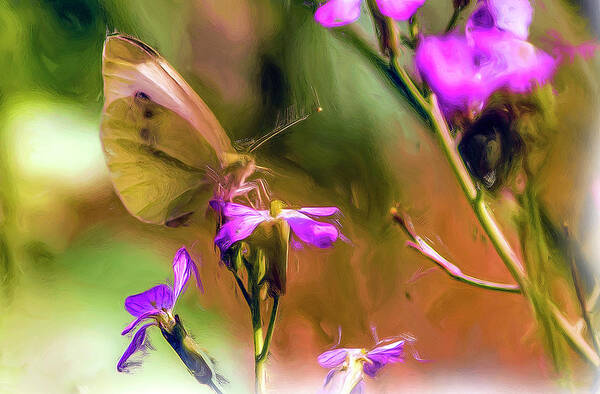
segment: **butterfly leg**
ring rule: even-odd
[[[250,204],[254,209],[254,205],[248,196],[253,190],[256,194],[256,198],[255,202],[257,206],[265,208],[263,204],[265,201],[269,201],[270,197],[270,192],[266,182],[264,179],[257,179],[257,180],[248,182],[231,192],[231,196],[230,199],[240,196],[244,195]],[[266,198],[263,201],[263,195]]]

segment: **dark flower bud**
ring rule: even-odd
[[[514,115],[508,107],[486,109],[478,119],[468,127],[459,145],[458,149],[472,176],[476,177],[487,189],[494,189],[501,185],[508,174],[515,157],[522,151],[522,140],[514,128]]]
[[[207,385],[213,389],[217,393],[221,394],[220,384],[227,382],[225,378],[218,374],[214,370],[214,360],[202,350],[188,334],[182,324],[178,315],[174,315],[175,323],[171,331],[168,331],[161,327],[161,332],[163,336],[179,356],[190,372],[196,379],[199,383]]]

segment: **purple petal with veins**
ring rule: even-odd
[[[118,362],[117,367],[117,372],[127,372],[128,368],[132,364],[127,362],[130,357],[137,351],[142,350],[146,347],[145,341],[146,337],[146,329],[156,323],[150,323],[141,327],[135,334],[131,342]]]
[[[196,265],[187,251],[184,246],[176,252],[173,262],[174,279],[173,292],[173,305],[175,304],[180,294],[184,292],[188,281],[191,274],[194,273],[199,288],[202,289],[202,285],[198,274]]]
[[[320,365],[325,368],[333,368],[338,366],[344,362],[346,358],[348,351],[353,349],[339,348],[340,349],[335,349],[327,351],[319,355],[317,360]]]
[[[404,350],[405,340],[400,340],[383,346],[377,347],[367,353],[367,358],[372,362],[365,362],[363,365],[363,370],[368,376],[374,377],[381,368],[390,363],[402,362],[404,359]]]
[[[392,18],[396,20],[404,21],[409,19],[425,2],[425,0],[376,0],[377,4],[382,14]]]
[[[121,335],[126,335],[136,327],[143,321],[149,318],[151,318],[161,313],[161,311],[157,309],[153,310],[150,310],[139,316],[126,327],[125,327],[121,333]]]
[[[340,210],[336,207],[303,207],[296,211],[309,215],[314,216],[330,216],[341,213],[340,212]]]
[[[169,286],[165,284],[160,284],[150,289],[138,294],[127,297],[125,301],[125,309],[134,316],[140,316],[148,311],[166,309],[172,309],[174,302],[173,292]]]
[[[256,210],[250,207],[241,204],[233,203],[225,203],[222,208],[223,215],[229,218],[237,217],[254,216],[260,215],[267,219],[269,218],[269,214],[267,210]]]
[[[314,17],[320,24],[326,27],[337,27],[351,23],[357,20],[360,16],[361,11],[360,9],[362,0],[329,0],[328,2],[320,6],[317,10]]]
[[[283,218],[287,221],[295,235],[303,242],[311,244],[320,248],[326,248],[331,247],[334,242],[340,237],[340,233],[338,229],[334,224],[319,222],[295,210],[283,209],[278,216],[278,218]]]
[[[234,217],[221,226],[214,240],[215,244],[219,247],[222,253],[229,249],[233,243],[244,239],[251,235],[259,224],[267,220],[262,214],[252,214],[245,216]]]

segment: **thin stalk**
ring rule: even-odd
[[[574,248],[567,229],[566,229],[568,245],[567,246],[568,254],[567,259],[570,265],[572,277],[581,311],[583,320],[586,326],[587,332],[591,339],[592,344],[597,354],[600,354],[600,348],[596,337],[596,333],[593,328],[593,327],[583,291],[583,283],[575,257]]]
[[[237,284],[248,306],[251,307],[252,300],[247,290],[246,289],[244,284],[240,277],[234,272],[232,272],[236,281]]]
[[[258,360],[263,350],[264,343],[260,307],[260,301],[259,288],[258,284],[254,282],[252,288],[253,288],[251,312],[253,335],[254,347],[255,369],[255,393],[260,394],[265,393],[266,385],[266,372],[264,360]]]
[[[450,32],[455,26],[462,9],[461,7],[455,7],[452,15],[449,21],[445,30],[446,33]]]
[[[279,295],[273,295],[273,302],[270,319],[262,350],[257,360],[261,362],[265,360],[268,354],[272,337],[275,324],[277,316],[279,303]]]
[[[522,292],[517,284],[507,284],[488,281],[477,278],[463,273],[459,267],[452,263],[442,256],[421,237],[416,234],[409,218],[404,215],[400,215],[394,208],[392,214],[395,220],[412,240],[407,242],[407,244],[435,263],[441,268],[451,277],[459,281],[481,288],[492,290],[516,293]]]

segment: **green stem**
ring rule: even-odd
[[[254,347],[255,371],[255,392],[258,394],[264,393],[266,388],[266,372],[264,360],[259,360],[259,356],[262,354],[264,344],[260,306],[260,295],[256,292],[254,290],[259,290],[258,284],[253,283],[253,289],[251,312]]]
[[[233,274],[237,284],[248,306],[250,307],[252,301],[250,296],[244,285],[244,284],[240,277],[236,273],[232,271]]]
[[[524,294],[534,306],[538,300],[529,293],[530,285],[527,275],[519,259],[507,240],[484,201],[481,193],[476,187],[465,166],[455,146],[434,94],[430,95],[429,101],[424,97],[403,68],[398,62],[398,54],[397,36],[394,23],[391,19],[381,15],[374,0],[367,0],[379,36],[382,52],[389,57],[391,67],[395,74],[395,81],[399,82],[404,94],[408,97],[411,104],[424,119],[430,124],[466,198],[469,202],[477,218],[498,254]],[[596,367],[600,367],[600,359],[598,355],[581,336],[580,334],[573,330],[571,325],[557,308],[552,307],[552,319],[559,330],[575,350]]]
[[[265,255],[259,250],[254,255],[252,264],[247,264],[248,276],[248,287],[250,290],[250,310],[252,322],[254,350],[255,372],[255,394],[262,394],[266,392],[266,368],[264,359],[259,359],[264,349],[264,342],[261,313],[261,284],[260,286],[261,267],[264,263]]]
[[[434,130],[443,151],[452,168],[455,175],[477,218],[504,264],[520,287],[522,292],[534,306],[538,301],[528,293],[531,285],[524,269],[519,259],[502,232],[474,184],[456,148],[448,130],[446,123],[440,112],[436,97],[432,94],[429,112]],[[600,359],[598,355],[573,327],[563,315],[558,308],[549,303],[551,307],[552,319],[561,333],[576,351],[595,367],[600,367]]]
[[[585,296],[583,292],[583,283],[579,269],[575,257],[574,247],[569,235],[568,229],[565,230],[567,236],[568,246],[567,246],[568,254],[567,259],[570,265],[572,277],[575,286],[576,294],[580,307],[583,319],[586,325],[587,332],[590,337],[593,347],[598,355],[600,352],[600,346],[596,337],[596,333],[593,327],[591,319],[586,302]]]
[[[279,295],[274,295],[273,298],[273,306],[272,306],[270,319],[262,351],[258,357],[258,361],[264,361],[268,354],[271,341],[278,311],[279,301]]]
[[[463,9],[459,7],[455,7],[452,15],[449,21],[445,30],[446,33],[450,32],[454,27],[462,10]]]

